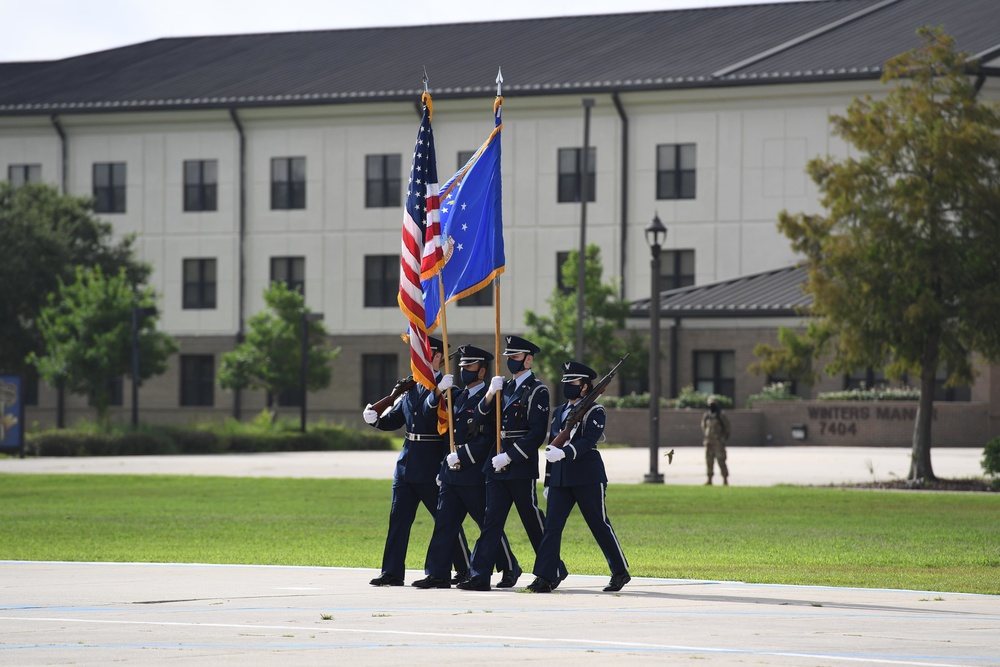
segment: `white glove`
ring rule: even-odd
[[[442,482],[440,476],[441,475],[437,475],[435,480],[438,487],[439,485],[439,488],[442,484]]]
[[[378,420],[378,415],[376,411],[372,409],[372,404],[368,404],[363,413],[363,417],[366,423],[371,425],[375,424]]]
[[[543,488],[543,498],[547,499],[549,494],[549,486],[548,488],[547,486]]]
[[[454,386],[454,376],[451,374],[445,374],[442,378],[437,387],[440,392],[443,393]]]
[[[553,463],[564,459],[566,455],[563,449],[548,445],[543,453],[548,462]]]
[[[499,392],[503,389],[504,378],[501,376],[496,376],[491,379],[489,388],[488,393],[492,396]]]
[[[508,454],[504,452],[497,455],[492,458],[492,464],[496,472],[500,472],[502,468],[503,468],[510,464],[512,460]]]
[[[454,467],[459,461],[459,456],[457,452],[451,452],[447,455],[446,460],[447,464],[451,467]]]

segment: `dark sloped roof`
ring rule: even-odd
[[[995,0],[818,0],[799,2],[685,10],[439,25],[162,39],[22,68],[0,64],[0,114],[25,114],[142,109],[284,105],[413,99],[421,90],[422,66],[426,65],[435,96],[464,97],[493,94],[498,66],[503,67],[505,95],[530,95],[734,85],[765,81],[878,77],[882,62],[917,45],[916,29],[922,24],[943,25],[959,37],[959,48],[976,54],[1000,44],[1000,17]]]
[[[664,318],[712,318],[781,317],[801,315],[812,305],[812,296],[803,292],[803,285],[809,276],[805,267],[792,266],[705,285],[685,287],[660,293],[660,315]],[[650,298],[632,302],[630,317],[648,319],[650,315]]]

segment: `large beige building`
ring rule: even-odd
[[[830,132],[829,114],[842,112],[855,96],[883,94],[878,80],[884,60],[917,45],[919,25],[941,25],[983,63],[980,95],[1000,98],[1000,14],[991,0],[823,0],[783,4],[469,24],[159,40],[58,61],[0,64],[0,177],[14,181],[43,180],[75,195],[95,196],[99,213],[119,234],[136,233],[139,256],[153,265],[152,283],[160,295],[161,327],[178,339],[181,348],[168,373],[141,387],[142,418],[149,421],[250,416],[263,406],[264,396],[248,391],[237,399],[211,382],[222,352],[233,348],[272,279],[302,286],[309,308],[322,313],[341,356],[333,363],[334,387],[309,397],[310,416],[358,421],[359,408],[407,373],[407,349],[398,338],[406,323],[396,304],[402,201],[418,119],[422,66],[429,72],[439,173],[451,174],[490,133],[498,65],[503,70],[503,217],[507,264],[501,283],[501,321],[505,332],[524,333],[524,310],[543,312],[557,282],[558,259],[579,245],[584,99],[594,100],[589,126],[592,201],[586,206],[587,241],[601,246],[606,276],[618,279],[625,297],[635,302],[650,295],[650,253],[642,232],[656,214],[668,226],[661,288],[700,286],[790,267],[797,259],[774,225],[779,210],[819,212],[818,191],[803,170],[813,156],[849,152]],[[764,381],[746,372],[754,342],[773,339],[776,326],[799,321],[785,311],[770,316],[663,319],[663,378],[728,394],[741,405]],[[448,308],[449,339],[492,346],[494,314],[489,294]],[[28,412],[28,423],[55,421],[56,393],[43,385]],[[84,399],[66,397],[67,419],[91,414]],[[1000,398],[980,385],[957,397],[999,403]],[[634,387],[642,388],[646,369],[632,369]],[[129,409],[129,384],[125,378],[121,410]],[[841,387],[847,379],[833,378],[823,388]],[[667,346],[676,325],[674,355]]]

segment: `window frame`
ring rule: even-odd
[[[389,154],[371,154],[365,156],[365,208],[393,208],[402,206],[402,155],[398,153]]]
[[[692,371],[693,383],[695,390],[700,392],[727,396],[735,402],[735,382],[736,378],[735,367],[735,350],[713,350],[697,349],[692,351]],[[710,375],[701,375],[702,370],[699,363],[700,355],[712,355],[712,367]],[[723,375],[723,358],[726,354],[731,356],[733,375],[728,377]],[[702,383],[711,383],[712,387],[711,391],[705,391]]]
[[[394,307],[398,306],[399,282],[399,255],[364,255],[364,308],[379,308]]]
[[[659,291],[661,292],[695,285],[695,249],[673,249],[661,251]],[[684,273],[684,259],[690,256],[691,273]],[[671,273],[665,271],[669,268]]]
[[[94,212],[105,214],[121,214],[127,212],[127,162],[106,162],[104,163],[93,163],[92,174],[92,189],[94,200]],[[119,174],[121,183],[117,182]]]
[[[184,160],[182,168],[183,184],[183,212],[209,212],[218,210],[218,160],[212,159],[204,160]],[[189,181],[189,167],[197,168],[197,178],[193,181]],[[206,166],[211,166],[210,181],[206,177]]]
[[[270,162],[271,168],[270,174],[271,192],[271,210],[304,210],[306,206],[306,197],[307,169],[306,158],[302,156],[290,156],[288,157],[273,157]],[[300,166],[300,170],[295,168]]]
[[[217,308],[218,290],[218,267],[216,258],[183,258],[182,263],[182,310],[211,310]],[[188,267],[197,263],[197,281],[188,281]],[[211,279],[208,277],[208,267],[211,267]]]
[[[676,143],[674,144],[658,144],[656,152],[656,200],[688,200],[697,198],[697,143]],[[673,164],[673,168],[667,168],[664,157],[667,152],[672,153],[671,159]],[[691,158],[692,165],[686,166],[685,149],[690,149],[692,153]],[[686,192],[688,184],[690,192]]]
[[[179,406],[184,407],[215,407],[214,385],[215,371],[215,357],[211,354],[181,354],[179,362],[179,373],[180,377],[179,394]],[[207,365],[208,373],[205,371]]]
[[[392,387],[399,378],[399,354],[362,354],[360,374],[361,380],[361,397],[360,406],[364,407],[387,393],[388,389]]]
[[[582,147],[575,148],[559,148],[557,155],[557,203],[581,203],[582,169]],[[596,202],[596,173],[597,151],[596,146],[590,146],[588,150],[588,203]],[[574,169],[564,172],[564,165],[571,160]]]
[[[12,188],[18,188],[31,183],[40,183],[42,180],[41,173],[42,165],[33,163],[26,163],[22,164],[9,164],[8,167],[7,179]],[[21,172],[19,178],[15,181],[15,173]]]
[[[303,298],[305,297],[306,281],[306,258],[303,256],[271,256],[270,263],[269,283],[282,282],[291,290],[298,289]],[[298,267],[301,267],[301,280],[295,279],[294,276]],[[283,272],[285,277],[278,277],[276,274]],[[280,267],[281,271],[275,270]]]

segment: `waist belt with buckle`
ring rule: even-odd
[[[530,431],[527,430],[515,430],[511,431],[501,431],[501,439],[512,439],[521,437],[525,435]]]
[[[405,436],[408,440],[415,442],[439,442],[443,440],[444,435],[428,434],[416,434],[407,432]]]

